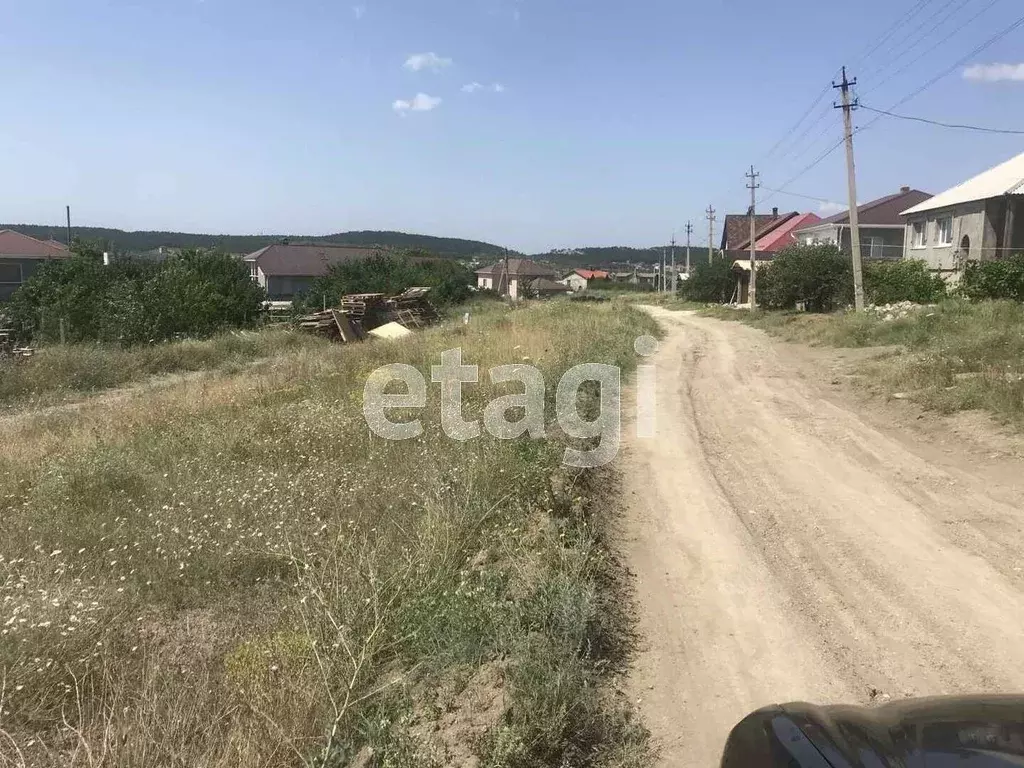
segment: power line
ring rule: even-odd
[[[788,191],[784,189],[778,189],[762,185],[762,189],[773,193],[786,195],[828,204],[835,204],[835,201],[824,198]],[[760,204],[766,202],[768,198],[759,201]]]
[[[790,139],[801,125],[811,114],[829,92],[831,88],[831,84],[829,82],[815,98],[806,111],[800,118],[772,147],[762,158],[762,162],[768,160],[780,146]],[[797,138],[795,143],[799,143],[800,138],[807,133],[806,132]],[[808,130],[814,126],[809,126]]]
[[[911,116],[898,114],[887,110],[877,109],[866,105],[860,104],[861,108],[886,116],[892,117],[904,120],[913,121],[946,128],[969,130],[993,134],[1018,135],[1024,135],[1024,130],[995,129],[964,124],[959,124],[949,123]]]
[[[949,0],[932,14],[932,18],[938,17],[938,21],[931,26],[923,29],[919,28],[915,30],[908,40],[901,41],[900,51],[891,61],[878,67],[873,67],[869,72],[869,77],[885,70],[890,69],[898,62],[912,52],[942,26],[959,11],[968,6],[972,0]],[[945,16],[941,14],[951,8],[953,8]]]
[[[853,66],[855,66],[866,59],[882,47],[899,29],[904,24],[909,21],[915,14],[919,12],[933,0],[919,0],[916,4],[890,27],[888,32],[879,39],[876,44],[865,53],[855,60]]]
[[[993,36],[937,75],[890,107],[890,111],[913,99],[958,68],[1020,27],[1024,24],[1024,15],[1008,27]],[[866,129],[882,118],[880,114],[861,130]]]
[[[948,34],[902,67],[889,73],[879,82],[862,95],[868,95],[892,80],[898,77],[912,67],[937,48],[941,46],[957,35],[961,33],[964,28],[974,22],[1001,0],[991,0],[987,5],[963,24],[959,25]]]
[[[772,198],[776,194],[785,194],[788,187],[811,170],[818,165],[845,143],[845,137],[843,137],[826,151],[820,155],[810,164],[790,179],[777,190],[776,190],[761,202],[766,202]],[[857,129],[855,133],[859,131],[863,129]]]

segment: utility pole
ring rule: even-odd
[[[709,224],[708,263],[711,264],[713,260],[714,223],[715,221],[715,211],[713,207],[709,205],[706,214]]]
[[[660,289],[663,294],[666,290],[665,268],[666,264],[666,254],[665,249],[663,246],[661,259],[660,282]]]
[[[753,164],[747,176],[750,181],[747,186],[751,193],[751,201],[749,213],[750,221],[750,272],[748,296],[750,303],[751,312],[755,312],[757,308],[756,295],[757,262],[756,257],[756,217],[755,213],[756,199],[756,191],[760,186],[757,180],[761,174],[755,172]]]
[[[686,249],[686,272],[689,276],[691,269],[690,251],[691,245],[691,235],[693,231],[692,223],[688,220],[686,227],[687,240]]]
[[[68,248],[70,249],[72,242],[71,218],[70,209],[70,205],[66,205],[67,225],[67,232]]]
[[[675,247],[676,245],[675,232],[673,231],[671,242],[671,293],[674,295],[677,291],[677,279],[675,255]]]
[[[841,89],[842,97],[842,104],[833,106],[843,110],[848,182],[849,210],[851,233],[852,259],[853,264],[855,309],[863,312],[864,301],[862,259],[859,226],[859,216],[857,208],[856,178],[854,156],[852,118],[852,112],[859,104],[859,100],[850,98],[850,88],[858,83],[856,79],[848,81],[845,65],[842,70],[843,80],[838,85],[833,82],[833,88]]]

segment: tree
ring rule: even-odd
[[[705,303],[728,303],[734,292],[736,284],[736,278],[732,271],[732,264],[723,256],[717,255],[709,262],[700,261],[691,273],[689,278],[681,283],[679,290],[681,296],[687,300]]]
[[[325,297],[329,307],[337,304],[343,295],[357,293],[373,293],[396,294],[415,286],[432,287],[431,299],[438,304],[455,304],[466,300],[471,292],[469,287],[473,279],[472,273],[457,262],[435,258],[381,255],[372,258],[331,265],[326,276],[316,279],[307,295],[296,302],[297,311],[321,307]]]
[[[791,246],[779,254],[768,265],[758,272],[758,303],[766,308],[791,309],[799,302],[804,302],[808,309],[821,312],[831,311],[852,301],[852,264],[849,258],[841,253],[835,245]]]
[[[126,261],[103,265],[102,254],[92,245],[75,243],[71,258],[47,262],[14,293],[8,312],[16,332],[23,340],[112,341],[129,344],[169,339],[178,336],[207,336],[221,329],[250,325],[256,320],[266,293],[252,281],[245,263],[224,254],[190,250],[159,264]]]

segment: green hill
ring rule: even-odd
[[[572,249],[560,249],[533,256],[536,260],[552,261],[574,267],[595,267],[626,263],[639,264],[660,264],[664,248],[658,247],[644,249],[621,246],[591,247]],[[681,247],[677,244],[676,249],[677,262],[685,258],[685,246]],[[669,246],[664,246],[666,256],[670,253]],[[697,253],[701,249],[693,248],[690,255]]]
[[[118,229],[94,227],[73,227],[74,236],[101,242],[104,248],[114,251],[134,253],[152,250],[162,246],[172,248],[216,248],[232,253],[248,253],[286,238],[292,242],[310,242],[382,247],[400,249],[423,249],[447,258],[489,258],[504,254],[502,246],[479,241],[388,231],[355,231],[322,236],[280,235],[220,235],[157,231],[126,231]],[[40,239],[56,239],[62,242],[66,240],[66,230],[63,226],[11,224],[0,225],[0,229],[9,228]]]

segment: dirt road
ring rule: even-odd
[[[714,766],[730,727],[754,707],[788,701],[868,703],[907,696],[973,692],[1024,692],[1024,462],[963,446],[938,430],[930,440],[829,387],[828,373],[748,326],[651,308],[669,333],[656,356],[658,435],[652,439],[627,438],[624,460],[629,558],[636,575],[643,641],[630,684],[650,728],[662,744],[664,766]]]

